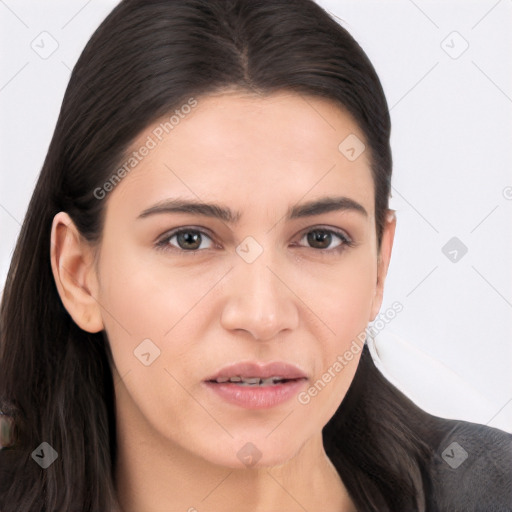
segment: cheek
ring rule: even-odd
[[[315,312],[324,324],[321,330],[316,331],[321,366],[316,369],[316,379],[304,399],[314,401],[326,421],[333,415],[346,393],[354,377],[362,350],[376,286],[376,261],[372,255],[356,252],[341,265],[322,280],[320,285],[317,277],[316,295],[309,293],[309,303],[315,304]],[[306,281],[303,290],[314,289],[313,282]],[[319,332],[325,333],[323,337],[319,338]]]
[[[172,264],[160,255],[140,253],[132,247],[115,253],[107,250],[102,258],[101,300],[105,325],[116,369],[121,377],[129,375],[131,389],[138,402],[145,399],[143,395],[151,390],[164,390],[169,393],[179,402],[187,399],[180,390],[179,384],[202,377],[201,359],[208,350],[203,340],[208,339],[208,330],[215,322],[219,314],[214,296],[219,282],[229,269],[229,266],[219,265],[213,270],[201,265],[180,264],[176,258]],[[169,403],[169,394],[164,398]]]
[[[341,349],[343,344],[359,334],[367,325],[371,311],[373,298],[376,290],[377,266],[376,260],[369,251],[360,250],[349,253],[335,266],[318,270],[315,274],[304,272],[301,287],[304,297],[308,297],[308,302],[314,311],[325,323],[328,328],[328,337],[332,342],[331,350],[335,348]]]
[[[214,286],[215,276],[195,276],[183,269],[171,269],[167,266],[151,264],[149,260],[137,256],[109,258],[106,252],[102,262],[101,298],[105,326],[112,352],[115,367],[123,384],[117,381],[116,393],[126,418],[147,418],[159,430],[165,431],[167,435],[185,435],[187,419],[191,413],[201,415],[202,410],[184,389],[188,387],[187,375],[201,364],[196,345],[198,337],[198,312],[202,312],[200,299]],[[172,425],[167,420],[174,417]],[[183,412],[177,416],[176,411]]]

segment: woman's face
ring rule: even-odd
[[[117,408],[121,424],[127,422],[140,433],[140,439],[186,451],[220,465],[242,468],[244,464],[277,465],[293,457],[307,441],[318,435],[341,403],[356,371],[361,350],[352,350],[354,357],[349,363],[343,355],[361,341],[361,333],[378,312],[392,239],[392,223],[386,226],[380,260],[375,231],[374,192],[368,150],[363,150],[364,135],[350,116],[323,99],[282,93],[261,97],[232,92],[199,98],[193,108],[183,108],[166,133],[159,121],[142,133],[131,149],[138,152],[137,163],[107,196],[105,225],[97,262],[94,292],[115,362]],[[276,387],[205,383],[225,367],[242,361],[262,365],[271,362],[286,363],[305,378]],[[175,201],[216,206],[172,212],[164,203]],[[334,197],[337,208],[304,207]],[[268,373],[277,377],[286,370],[273,368]],[[286,395],[276,403],[277,388]],[[227,370],[234,378],[244,370]]]

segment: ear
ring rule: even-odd
[[[77,325],[83,330],[93,333],[98,332],[104,329],[100,306],[96,299],[98,288],[92,248],[82,237],[67,212],[59,212],[53,219],[51,231],[51,243],[50,254],[52,271],[58,292],[64,306]]]
[[[388,210],[385,220],[382,237],[380,250],[378,255],[377,280],[375,292],[372,302],[371,314],[369,321],[373,321],[376,317],[381,307],[383,298],[384,287],[384,283],[387,273],[391,257],[396,225],[396,218],[394,210]]]

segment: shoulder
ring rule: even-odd
[[[437,432],[432,446],[433,452],[430,469],[431,473],[432,497],[438,511],[463,512],[512,512],[512,434],[489,426],[463,421],[437,418]]]

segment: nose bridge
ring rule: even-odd
[[[287,287],[279,270],[278,256],[271,248],[262,246],[253,237],[247,237],[236,249],[235,267],[231,273],[231,283],[229,294],[222,317],[224,327],[228,329],[242,329],[248,331],[257,339],[268,339],[274,337],[283,329],[292,329],[296,327],[298,316],[293,299],[293,294]]]

